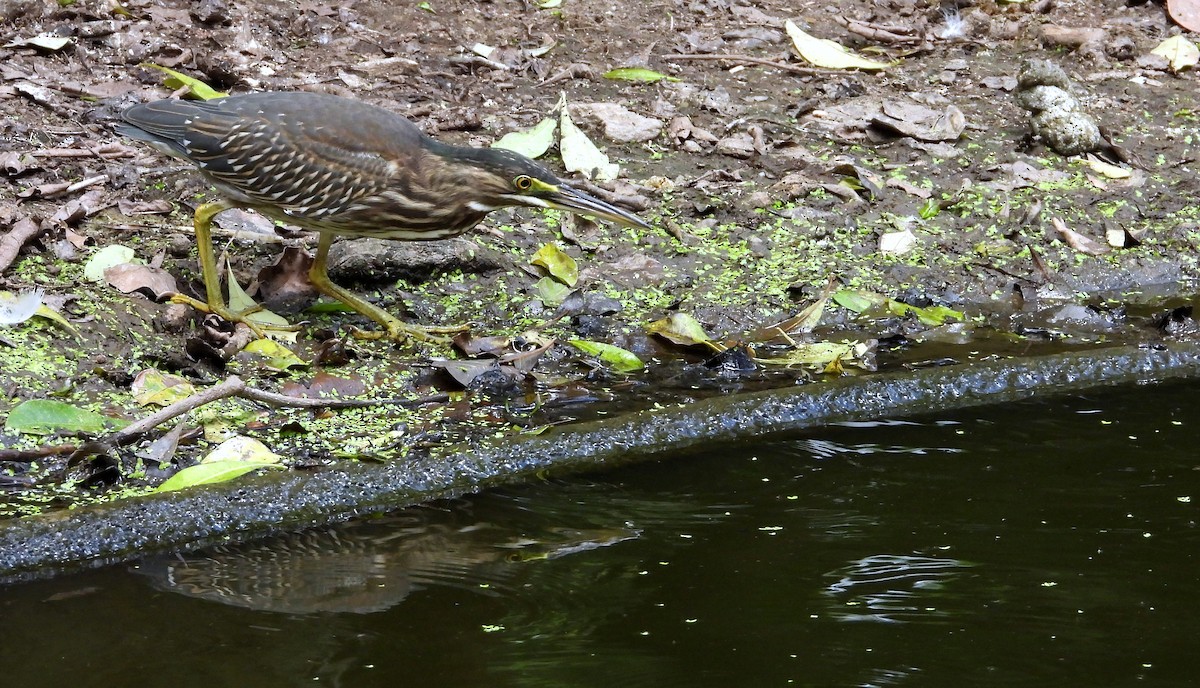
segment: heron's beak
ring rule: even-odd
[[[592,216],[627,226],[649,229],[650,225],[639,217],[627,211],[589,195],[566,184],[560,184],[539,198],[550,208]]]

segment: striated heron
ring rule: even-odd
[[[355,333],[366,338],[417,338],[429,341],[462,328],[408,326],[379,307],[332,283],[327,273],[327,255],[335,235],[404,240],[436,240],[463,234],[497,208],[516,206],[559,209],[644,228],[649,226],[637,216],[569,186],[540,164],[512,151],[447,145],[425,135],[407,119],[382,108],[342,97],[302,92],[264,92],[203,101],[161,100],[125,109],[118,133],[151,143],[158,150],[196,165],[225,198],[198,207],[194,222],[207,301],[177,295],[174,299],[235,322],[245,322],[261,336],[261,329],[227,307],[221,294],[210,228],[214,216],[230,208],[249,208],[274,219],[319,232],[320,239],[309,277],[315,288],[380,324],[382,330]]]

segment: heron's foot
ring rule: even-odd
[[[351,333],[355,338],[365,340],[375,340],[388,339],[396,341],[405,341],[409,339],[438,344],[449,344],[452,340],[452,335],[470,330],[470,325],[432,326],[420,326],[407,324],[390,317],[384,325],[384,329],[367,331],[356,328],[351,328]]]
[[[229,322],[245,324],[258,338],[266,338],[268,331],[297,331],[299,326],[281,326],[256,321],[248,317],[263,310],[263,306],[257,305],[237,313],[235,313],[222,303],[215,304],[197,299],[181,294],[173,294],[169,300],[173,303],[178,303],[188,305],[203,313],[213,314]]]

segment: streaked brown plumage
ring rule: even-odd
[[[163,100],[135,106],[123,112],[119,133],[148,142],[165,153],[193,162],[226,199],[197,208],[195,223],[208,302],[180,299],[231,320],[244,321],[243,315],[229,312],[220,295],[209,225],[216,214],[232,207],[250,208],[275,219],[319,232],[321,237],[310,278],[317,289],[382,324],[384,331],[367,336],[436,338],[429,336],[447,329],[409,327],[376,306],[331,283],[326,273],[327,252],[334,235],[361,236],[406,240],[431,240],[455,236],[472,228],[491,211],[508,205],[553,208],[591,215],[628,225],[646,227],[644,220],[568,186],[540,164],[507,150],[451,146],[427,137],[409,121],[380,107],[335,96],[298,92],[271,92],[227,97],[210,101]]]

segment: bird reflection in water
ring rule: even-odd
[[[560,527],[546,528],[537,536],[487,523],[474,523],[464,526],[433,522],[433,511],[414,509],[399,515],[324,529],[289,533],[258,542],[216,547],[194,553],[142,560],[135,571],[148,577],[156,588],[243,608],[292,614],[380,612],[400,603],[414,591],[430,585],[454,587],[489,595],[503,595],[506,582],[528,562],[556,558],[636,539],[641,531],[627,527],[574,529]]]

